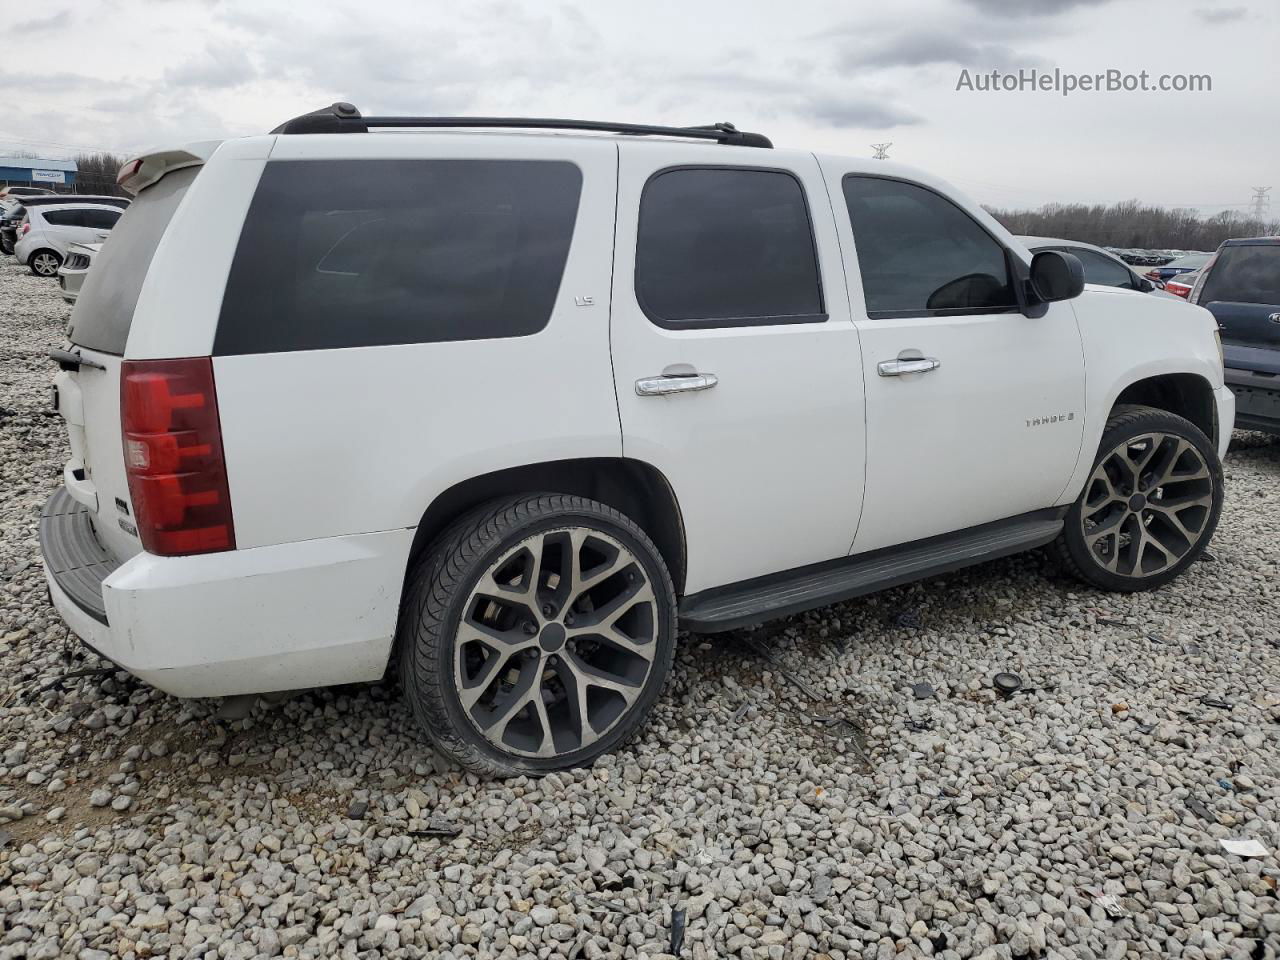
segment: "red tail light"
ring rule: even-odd
[[[21,233],[24,235],[30,231],[31,225],[29,222],[25,222],[22,224]]]
[[[124,361],[121,372],[121,409],[125,462],[131,499],[143,548],[154,555],[174,556],[235,549],[234,529],[210,357],[170,360]]]

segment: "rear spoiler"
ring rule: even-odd
[[[131,194],[136,196],[140,191],[153,184],[167,174],[176,170],[204,164],[222,141],[204,141],[185,145],[180,148],[151,152],[129,160],[121,167],[117,177],[117,185]]]

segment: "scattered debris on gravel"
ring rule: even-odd
[[[317,690],[225,720],[214,703],[177,700],[138,683],[76,644],[47,602],[37,542],[39,508],[58,484],[66,451],[62,421],[49,413],[52,367],[43,354],[61,336],[68,313],[53,284],[0,260],[0,958],[500,957],[887,958],[902,956],[1276,958],[1280,944],[1280,452],[1280,440],[1239,433],[1226,465],[1227,499],[1213,556],[1158,594],[1108,595],[1080,589],[1035,553],[798,617],[745,636],[685,637],[669,687],[643,737],[586,771],[489,782],[443,767],[389,684]],[[1023,691],[1004,698],[991,679],[1015,673]]]

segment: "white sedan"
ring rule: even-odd
[[[74,304],[94,256],[101,249],[102,243],[72,243],[58,271],[62,297],[66,302]]]
[[[106,205],[69,203],[28,208],[26,218],[19,228],[14,252],[20,264],[28,265],[32,272],[38,276],[55,277],[72,243],[99,243],[105,239],[123,211]]]

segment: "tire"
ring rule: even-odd
[[[464,516],[431,545],[411,570],[401,611],[397,647],[401,685],[416,718],[438,750],[468,769],[488,776],[535,775],[588,764],[626,741],[643,723],[658,698],[674,657],[676,601],[670,575],[655,545],[635,523],[610,507],[581,497],[542,493],[492,502]]]
[[[1211,442],[1192,422],[1174,414],[1147,406],[1118,406],[1108,421],[1094,465],[1083,491],[1066,515],[1063,531],[1053,545],[1053,551],[1067,571],[1082,581],[1109,591],[1128,592],[1155,589],[1172,581],[1202,554],[1217,527],[1223,500],[1222,465]]]
[[[28,266],[33,274],[43,277],[56,277],[63,258],[55,251],[45,248],[33,252],[28,259]]]

